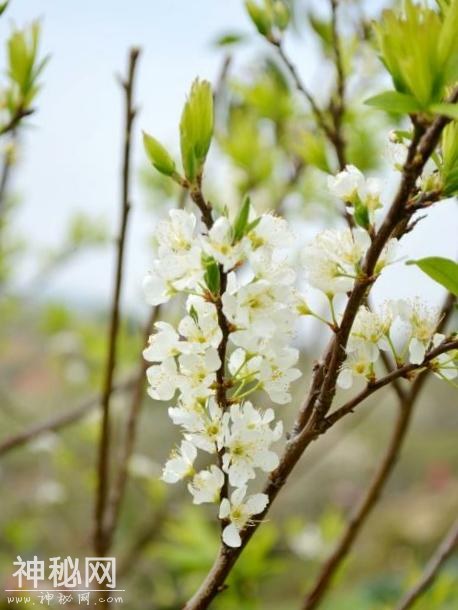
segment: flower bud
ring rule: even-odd
[[[290,11],[287,5],[281,0],[276,0],[273,5],[273,12],[274,16],[275,24],[279,29],[283,31],[288,27],[290,20]]]
[[[247,11],[253,23],[260,34],[266,37],[270,35],[272,27],[272,22],[271,18],[266,10],[260,7],[254,2],[251,0],[247,0],[245,4]]]
[[[145,150],[149,159],[154,167],[161,173],[165,175],[170,176],[175,173],[175,164],[168,152],[158,140],[144,132],[143,135],[143,141]]]
[[[189,181],[194,182],[201,172],[210,146],[213,133],[213,96],[210,83],[196,79],[191,87],[191,91],[183,110],[180,123],[180,140],[182,161],[185,174]]]

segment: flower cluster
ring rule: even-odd
[[[293,242],[286,221],[271,214],[255,217],[247,199],[234,222],[222,215],[209,227],[200,226],[196,216],[183,210],[171,210],[168,219],[160,222],[157,231],[157,257],[144,282],[145,297],[152,306],[164,303],[177,294],[186,294],[186,313],[176,326],[158,321],[143,355],[151,365],[147,370],[148,392],[154,400],[175,401],[169,409],[170,419],[183,431],[183,440],[165,465],[162,478],[170,484],[189,477],[188,489],[195,504],[220,503],[219,516],[223,523],[223,541],[230,546],[241,545],[239,531],[267,506],[268,498],[263,494],[247,495],[247,486],[259,470],[268,473],[278,466],[278,457],[271,447],[282,436],[282,422],[276,420],[273,409],[256,409],[247,398],[256,391],[264,391],[273,403],[284,404],[290,401],[290,384],[301,375],[295,366],[299,352],[290,346],[296,315],[293,308],[295,273],[286,261],[284,250]],[[199,451],[214,458],[205,460],[202,470],[195,466]]]
[[[345,293],[352,289],[354,282],[360,274],[362,261],[370,243],[370,238],[367,232],[362,229],[344,229],[342,230],[326,230],[318,234],[304,249],[302,259],[308,281],[310,285],[325,293],[329,298],[340,293]],[[385,266],[394,262],[397,243],[395,239],[391,239],[383,250],[376,267],[376,273],[380,272]]]
[[[353,165],[347,165],[346,168],[335,176],[328,176],[328,186],[332,194],[344,201],[349,206],[349,210],[354,214],[355,220],[358,225],[366,229],[373,223],[375,211],[381,207],[381,194],[382,186],[380,180],[376,178],[365,178],[361,171]]]
[[[361,307],[355,319],[347,346],[347,357],[343,364],[337,381],[339,386],[345,389],[350,388],[355,377],[361,377],[370,382],[375,380],[375,363],[379,360],[380,350],[389,352],[399,367],[407,362],[418,365],[422,364],[428,350],[439,345],[446,337],[436,331],[439,321],[439,311],[427,307],[418,299],[412,301],[406,300],[388,301],[380,312],[370,310],[366,307]],[[437,376],[450,381],[458,375],[457,354],[450,352],[434,359],[429,365]]]
[[[248,400],[256,392],[264,391],[272,403],[283,405],[291,401],[290,386],[301,374],[297,368],[298,350],[291,347],[296,318],[301,315],[315,316],[336,331],[340,325],[333,304],[335,295],[348,293],[362,274],[365,257],[373,236],[373,214],[380,205],[380,185],[375,179],[366,179],[353,165],[328,180],[331,190],[352,208],[357,227],[320,232],[303,250],[302,261],[309,284],[324,293],[328,300],[332,319],[328,321],[311,311],[304,298],[294,287],[296,275],[286,256],[293,239],[286,221],[270,213],[256,217],[247,198],[234,220],[223,214],[214,221],[206,216],[204,225],[195,215],[184,210],[174,210],[157,226],[157,256],[144,282],[145,299],[153,306],[165,303],[177,295],[185,295],[185,314],[177,325],[158,321],[143,355],[151,365],[147,370],[148,391],[153,400],[174,401],[168,410],[172,422],[182,429],[183,439],[164,466],[162,479],[169,484],[188,478],[187,486],[195,504],[212,503],[219,505],[223,543],[234,548],[241,545],[240,531],[251,523],[253,516],[263,514],[270,499],[263,493],[250,494],[248,487],[259,471],[270,474],[278,465],[279,459],[272,447],[282,436],[283,429],[272,408],[258,409]],[[389,351],[398,367],[407,361],[421,366],[427,351],[445,339],[436,332],[439,315],[416,300],[389,302],[378,313],[362,306],[356,315],[337,382],[343,388],[350,388],[356,376],[371,382],[376,379],[375,369],[381,350]],[[450,380],[457,375],[457,353],[448,353],[438,357],[427,364],[439,377]],[[378,259],[373,273],[379,274],[385,266],[394,262],[397,240],[390,239]]]

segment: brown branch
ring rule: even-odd
[[[31,108],[27,109],[23,109],[22,107],[19,107],[12,116],[8,122],[4,125],[0,127],[0,136],[4,135],[15,130],[23,119],[33,114],[35,110]]]
[[[226,577],[270,508],[276,496],[308,445],[329,428],[325,419],[335,395],[337,376],[345,356],[346,344],[357,312],[375,279],[374,272],[376,264],[385,245],[398,224],[404,217],[405,206],[414,190],[416,181],[437,144],[443,129],[449,121],[446,117],[439,117],[433,121],[426,130],[416,129],[403,170],[400,186],[384,221],[375,235],[363,261],[361,277],[357,280],[351,292],[343,315],[342,322],[316,372],[316,376],[322,379],[321,389],[317,398],[307,397],[297,419],[303,418],[303,411],[306,407],[311,415],[306,420],[306,425],[301,429],[296,422],[295,431],[300,430],[288,440],[278,467],[270,476],[264,490],[269,498],[269,503],[257,522],[244,528],[241,533],[242,545],[237,548],[229,548],[222,544],[213,566],[199,589],[186,605],[184,610],[204,610],[223,588]],[[409,371],[395,371],[386,383]],[[447,101],[454,102],[458,97],[458,87]],[[318,394],[314,383],[309,391]]]
[[[332,127],[329,125],[323,112],[318,105],[315,99],[302,80],[295,66],[286,54],[282,42],[272,38],[270,41],[273,46],[277,48],[280,57],[287,68],[292,78],[297,89],[304,95],[311,107],[314,116],[318,125],[331,142],[334,137],[334,133]]]
[[[436,579],[441,569],[445,563],[458,548],[458,520],[456,520],[437,549],[426,566],[424,571],[419,581],[402,599],[400,603],[396,606],[396,610],[407,610],[413,606],[416,602],[430,587]]]
[[[343,170],[347,164],[346,153],[346,146],[342,131],[342,126],[345,110],[345,77],[342,58],[341,47],[341,43],[338,31],[337,14],[338,4],[338,0],[330,0],[331,8],[331,24],[334,59],[337,74],[336,93],[336,100],[331,100],[330,111],[333,122],[333,131],[331,141],[334,147],[339,165],[339,169]]]
[[[108,352],[101,400],[102,420],[97,469],[98,477],[95,512],[94,550],[100,556],[106,555],[107,539],[105,525],[106,507],[109,485],[110,434],[110,403],[117,356],[117,342],[120,314],[120,298],[123,275],[123,268],[126,234],[130,205],[130,195],[129,190],[131,155],[131,138],[133,122],[136,114],[133,104],[133,89],[136,66],[140,51],[136,48],[130,50],[127,80],[122,83],[125,95],[125,129],[123,150],[121,220],[117,242],[117,251],[114,290],[111,309],[108,340]]]
[[[26,429],[14,435],[3,440],[0,444],[0,457],[12,450],[22,446],[34,440],[45,433],[54,432],[80,420],[100,404],[100,396],[97,394],[86,399],[79,405],[73,408],[63,412],[59,411],[59,413],[33,425]],[[135,375],[131,375],[126,380],[113,385],[112,394],[127,391],[133,387],[135,379]]]
[[[2,166],[0,180],[0,222],[2,222],[2,218],[8,191],[8,187],[11,174],[11,169],[13,164],[11,156],[11,152],[7,150],[3,153]],[[10,143],[14,145],[16,134],[14,130],[11,136]],[[2,228],[0,226],[0,231]]]
[[[289,72],[297,89],[302,93],[309,103],[318,126],[322,131],[334,149],[337,157],[340,171],[344,169],[346,165],[346,144],[342,134],[342,124],[344,113],[344,105],[345,83],[343,68],[340,49],[340,44],[337,31],[337,4],[335,0],[331,0],[332,6],[332,13],[334,49],[335,59],[337,74],[337,103],[330,103],[330,112],[332,120],[332,125],[329,124],[324,113],[320,108],[313,96],[307,88],[301,78],[295,66],[286,54],[281,41],[276,39],[269,39],[269,42],[278,49],[278,53]],[[352,216],[345,208],[342,215],[350,228],[354,227],[354,221]]]
[[[118,471],[110,493],[106,508],[105,531],[105,536],[106,552],[110,549],[121,509],[128,477],[128,470],[135,443],[139,416],[143,400],[146,383],[146,370],[150,364],[141,357],[133,385],[131,399],[127,417],[125,435],[118,462]],[[142,345],[146,345],[153,329],[154,324],[157,320],[161,310],[160,305],[152,309],[144,328]]]
[[[399,400],[398,411],[392,434],[387,448],[364,494],[353,511],[343,534],[333,552],[323,565],[310,591],[307,595],[302,606],[302,610],[313,610],[318,607],[326,594],[337,571],[347,556],[358,535],[378,501],[383,490],[398,460],[412,419],[415,403],[427,378],[428,370],[424,370],[416,379],[407,393],[401,385],[396,385],[397,380],[393,380],[391,384],[396,390]],[[454,298],[450,293],[445,301],[437,330],[439,333],[445,325],[453,309]]]
[[[354,411],[355,408],[369,396],[381,388],[389,384],[394,380],[402,377],[407,378],[412,373],[428,366],[428,363],[439,355],[458,348],[458,340],[454,339],[450,339],[444,341],[438,346],[427,353],[422,363],[418,365],[410,363],[404,365],[396,369],[390,373],[374,382],[367,385],[365,389],[360,392],[352,399],[334,411],[327,417],[323,420],[322,425],[327,428],[331,427],[338,421],[348,414]]]
[[[138,422],[146,386],[146,371],[149,365],[141,355],[136,375],[126,422],[126,428],[118,462],[118,471],[110,493],[107,508],[106,524],[107,550],[111,547],[113,538],[117,525],[124,497],[128,478],[129,464],[134,449],[138,426]],[[152,308],[142,334],[142,346],[146,345],[151,334],[155,323],[158,319],[162,309],[160,305]],[[186,190],[180,189],[178,208],[183,209],[186,199]]]

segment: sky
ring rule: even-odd
[[[252,31],[240,0],[134,0],[80,0],[76,2],[49,0],[34,3],[29,0],[13,0],[0,24],[0,36],[4,41],[12,24],[21,26],[37,17],[42,20],[42,50],[52,56],[43,76],[43,88],[37,101],[37,110],[24,137],[20,163],[13,185],[23,202],[16,218],[17,230],[32,244],[49,248],[59,243],[71,213],[81,210],[106,218],[114,232],[119,215],[122,124],[122,96],[115,75],[126,72],[127,50],[132,44],[142,47],[135,96],[141,109],[134,133],[134,177],[145,163],[140,135],[143,128],[166,142],[177,145],[177,127],[182,106],[191,82],[197,76],[215,80],[222,57],[210,44],[218,34],[230,30]],[[114,252],[106,250],[84,254],[61,270],[43,290],[43,296],[57,296],[101,306],[109,302],[113,278]],[[133,210],[129,234],[123,299],[128,307],[136,309],[141,300],[141,280],[148,268],[150,256],[146,245],[154,225],[152,215],[147,212],[137,178],[133,190]],[[457,216],[454,202],[439,205],[413,234],[406,237],[402,255],[413,258],[431,254],[456,257]],[[376,296],[410,296],[415,293],[424,294],[434,300],[440,299],[440,291],[418,270],[398,264],[376,288]],[[311,87],[319,75],[316,59],[302,41],[288,42],[293,58]],[[241,62],[252,57],[254,49],[243,51]],[[5,66],[3,48],[0,65]],[[19,271],[26,278],[27,267]]]

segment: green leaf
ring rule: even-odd
[[[189,314],[190,316],[193,320],[196,325],[198,325],[198,315],[197,311],[194,306],[195,305],[192,305],[189,311]]]
[[[180,123],[180,142],[183,167],[187,178],[190,182],[194,182],[201,172],[211,143],[213,132],[213,96],[210,83],[196,79],[192,85],[190,93],[183,110]]]
[[[416,99],[412,96],[394,91],[387,91],[372,97],[365,101],[365,104],[374,107],[381,109],[393,114],[407,114],[416,113],[422,110],[422,109]]]
[[[236,32],[229,32],[219,36],[214,42],[213,45],[217,47],[221,47],[232,46],[244,42],[247,36],[242,33]]]
[[[212,257],[205,257],[203,260],[203,264],[205,269],[204,280],[210,292],[214,295],[218,295],[220,290],[220,275],[219,266],[216,260]]]
[[[454,295],[458,296],[458,264],[450,259],[439,257],[429,257],[418,260],[407,261],[407,265],[417,265],[420,269],[434,280],[443,286]]]
[[[0,17],[3,14],[7,7],[9,2],[9,0],[7,0],[5,1],[0,3]]]
[[[369,212],[367,206],[362,203],[358,199],[354,206],[354,216],[356,224],[361,227],[365,229],[369,229],[370,223]]]
[[[444,194],[448,196],[458,193],[458,121],[452,121],[444,128],[442,135],[441,147],[442,151],[442,160],[437,164],[439,168],[443,184]]]
[[[161,173],[165,175],[170,176],[174,174],[176,170],[175,163],[174,161],[165,148],[158,140],[144,132],[143,133],[143,141],[145,150],[150,161],[155,168]]]
[[[233,230],[234,231],[233,242],[235,243],[241,240],[245,234],[247,228],[250,209],[250,199],[247,195],[244,200],[241,207],[239,212],[235,220]]]
[[[448,117],[452,119],[458,120],[458,104],[446,103],[438,103],[430,106],[430,110],[434,113]]]
[[[255,228],[260,222],[262,218],[261,216],[260,216],[253,221],[247,225],[246,229],[245,234],[247,234]]]

